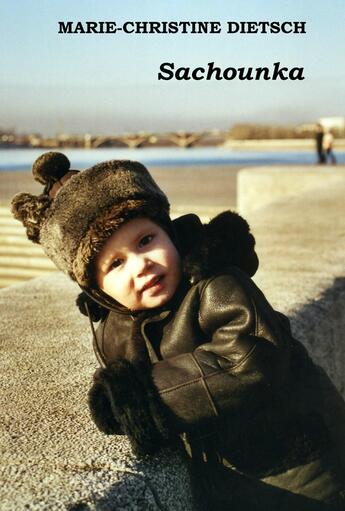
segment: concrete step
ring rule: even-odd
[[[13,219],[12,214],[10,208],[11,207],[0,206],[0,216],[7,215],[12,217]]]
[[[3,224],[0,223],[0,230],[1,234],[5,235],[8,234],[21,235],[26,237],[26,232],[23,226],[14,224],[13,225],[9,223]]]
[[[0,245],[22,245],[27,246],[33,243],[27,239],[27,237],[22,234],[14,234],[16,233],[8,234],[2,234],[0,230]]]
[[[56,268],[54,264],[46,257],[28,257],[24,255],[0,255],[0,268],[35,268],[38,270],[42,269],[43,270],[55,270]]]
[[[20,222],[14,219],[9,207],[1,206],[0,209],[0,288],[5,287],[28,280],[35,277],[57,271],[56,267],[44,253],[41,247],[27,239],[26,233],[25,229]]]
[[[3,244],[0,245],[0,255],[11,255],[16,256],[16,255],[40,258],[38,257],[47,258],[40,246],[32,243],[28,243],[28,245]]]
[[[4,276],[0,275],[0,288],[2,288],[16,284],[23,282],[24,280],[28,280],[29,279],[18,278],[14,276]]]
[[[21,224],[19,220],[16,220],[10,210],[10,209],[2,207],[0,207],[0,221],[9,221],[17,223],[19,225]]]
[[[27,268],[17,267],[0,267],[0,278],[6,278],[15,279],[19,281],[27,280],[40,275],[46,275],[51,273],[58,270],[54,266],[54,269],[49,268],[31,268],[25,267]]]
[[[20,221],[16,220],[12,215],[1,215],[0,213],[0,225],[3,224],[11,224],[20,226],[22,225]]]
[[[0,267],[0,288],[2,288],[15,284],[27,281],[33,278],[43,275],[49,275],[58,269],[34,268],[25,268],[27,269],[19,268],[12,268]]]

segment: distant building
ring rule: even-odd
[[[338,131],[342,133],[345,131],[345,117],[323,117],[318,120],[318,121],[324,128],[329,129],[333,129]]]
[[[305,123],[296,127],[296,133],[299,134],[309,134],[309,135],[313,134],[316,128],[316,127],[315,123]]]

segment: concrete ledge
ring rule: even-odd
[[[272,304],[291,318],[294,334],[307,346],[315,361],[325,369],[341,393],[345,397],[345,225],[345,168],[307,169],[280,167],[276,168],[243,170],[239,174],[239,205],[245,209],[240,209],[249,222],[257,241],[257,250],[260,260],[260,268],[254,279]],[[294,196],[288,194],[283,198],[283,188],[289,183],[293,184]],[[259,210],[257,205],[267,204]],[[309,178],[311,190],[307,191]],[[249,204],[250,196],[253,203]]]
[[[87,394],[96,364],[92,349],[88,320],[80,314],[73,303],[79,289],[62,274],[57,273],[3,289],[0,293],[1,369],[1,390],[0,403],[1,415],[0,508],[5,511],[36,510],[111,511],[152,510],[191,511],[192,505],[189,476],[184,460],[178,453],[167,450],[154,457],[139,461],[133,457],[126,437],[102,435],[89,419],[86,402]]]
[[[168,450],[155,457],[140,461],[134,458],[125,437],[108,437],[98,432],[88,417],[86,396],[96,364],[92,351],[87,319],[80,315],[73,303],[79,289],[60,274],[54,274],[0,290],[1,397],[2,425],[0,475],[0,494],[1,508],[7,511],[30,510],[110,511],[159,510],[192,511],[192,499],[188,472],[183,458],[178,454]],[[343,177],[332,178],[308,191],[299,190],[289,198],[275,195],[272,204],[268,204],[269,193],[261,209],[250,208],[246,214],[256,238],[261,265],[255,280],[275,307],[291,316],[294,333],[308,348],[316,362],[324,367],[341,392],[345,395],[345,274],[344,264],[345,242],[345,171]],[[260,174],[265,181],[269,169],[243,171],[254,197],[260,197]],[[270,180],[274,191],[273,176],[277,181],[277,188],[286,172],[286,182],[296,182],[297,169],[271,169]]]
[[[239,210],[245,215],[254,209],[261,208],[269,204],[297,196],[311,190],[323,188],[336,183],[345,181],[345,166],[298,166],[294,167],[290,166],[272,166],[270,167],[244,169],[239,172],[237,182],[237,205]]]

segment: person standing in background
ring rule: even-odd
[[[327,129],[325,133],[324,133],[322,145],[325,161],[325,163],[327,163],[329,158],[331,163],[331,164],[335,165],[336,163],[336,158],[334,154],[333,149],[334,137],[330,129]]]
[[[318,164],[324,164],[326,161],[325,155],[323,147],[324,130],[322,125],[321,123],[317,123],[316,128],[316,133],[315,137],[316,143],[316,149],[318,157]]]

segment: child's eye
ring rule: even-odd
[[[142,238],[141,239],[139,243],[139,247],[143,247],[143,246],[147,245],[153,240],[154,236],[150,234],[151,235],[147,235]]]
[[[113,260],[110,265],[110,269],[113,269],[119,267],[122,263],[122,259],[118,258],[117,258]]]

